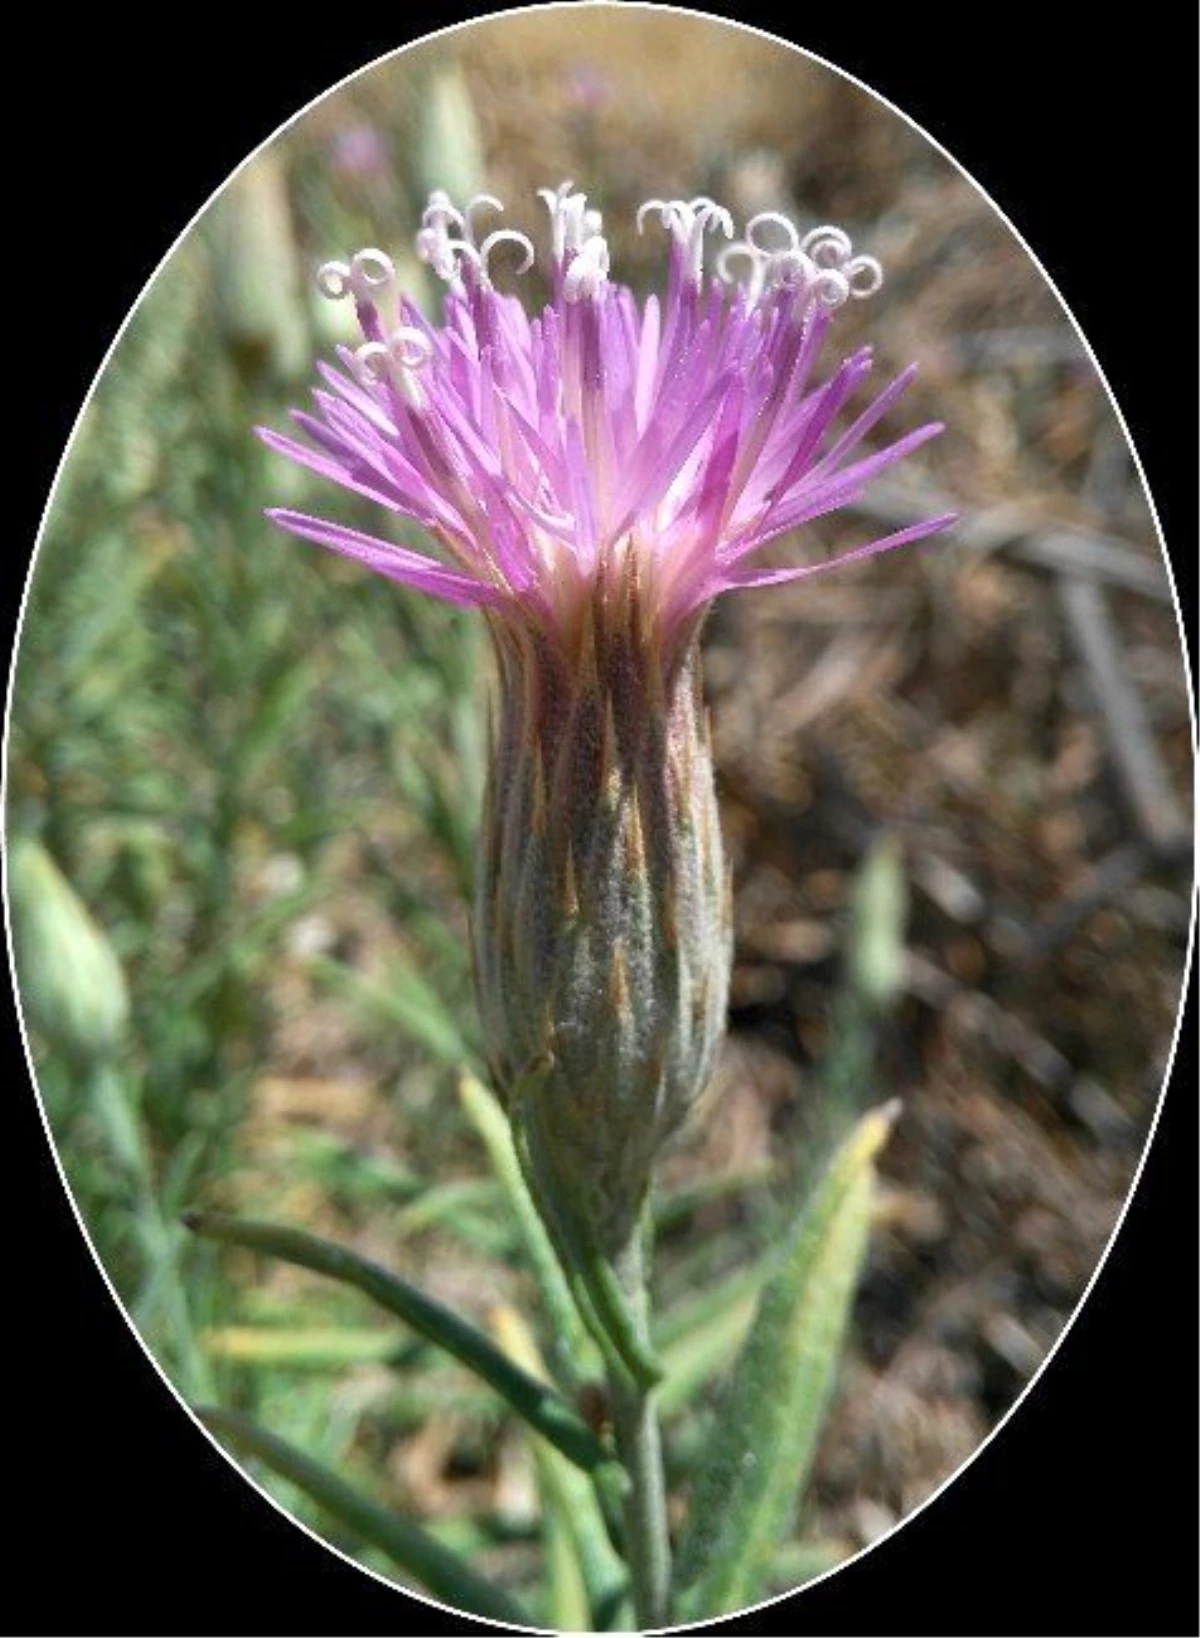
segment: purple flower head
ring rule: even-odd
[[[398,288],[392,260],[375,248],[321,267],[317,280],[325,296],[353,300],[363,341],[340,349],[340,367],[320,365],[326,386],[314,392],[316,413],[294,412],[307,443],[262,429],[271,448],[423,525],[441,548],[438,557],[289,509],[268,514],[280,525],[391,578],[457,604],[479,606],[568,657],[576,651],[587,609],[631,582],[664,658],[684,648],[713,599],[724,591],[797,579],[932,535],[954,520],[938,516],[824,561],[771,570],[756,562],[760,549],[779,536],[856,500],[870,480],[941,430],[931,422],[868,454],[862,446],[913,377],[910,367],[850,417],[842,414],[871,372],[871,350],[860,347],[820,380],[817,365],[839,307],[880,287],[881,267],[833,226],[803,234],[778,212],[759,213],[736,242],[730,213],[709,199],[648,201],[638,212],[639,231],[654,219],[669,236],[666,296],[639,299],[609,276],[609,249],[598,213],[568,184],[540,191],[550,216],[549,302],[538,317],[493,282],[497,264],[515,250],[524,273],[536,260],[532,241],[512,230],[480,231],[480,218],[504,208],[490,195],[477,195],[460,210],[440,191],[431,196],[417,240],[418,253],[448,285],[443,324],[431,324]],[[719,237],[714,277],[705,277],[705,250]]]
[[[423,526],[440,547],[437,557],[292,510],[270,513],[284,528],[447,601],[485,610],[494,640],[498,679],[472,921],[475,979],[492,1082],[506,1101],[527,1177],[557,1244],[579,1249],[579,1274],[631,1244],[659,1149],[686,1117],[709,1080],[725,1021],[733,922],[695,638],[707,608],[722,591],[803,577],[934,533],[952,520],[939,516],[826,561],[770,570],[756,560],[768,541],[857,499],[870,479],[940,430],[928,424],[869,454],[863,444],[912,379],[908,369],[856,412],[842,413],[871,371],[870,349],[854,351],[822,381],[817,362],[839,307],[878,288],[882,270],[836,227],[800,232],[774,211],[756,215],[736,242],[730,214],[709,199],[647,202],[638,214],[639,230],[652,218],[668,233],[668,289],[642,301],[611,279],[600,215],[567,184],[541,193],[550,214],[549,302],[537,318],[493,283],[496,264],[516,252],[523,273],[535,262],[534,244],[520,232],[479,227],[500,202],[481,194],[459,209],[435,192],[424,214],[417,252],[448,285],[443,324],[433,326],[398,288],[393,263],[376,248],[319,270],[325,295],[353,300],[363,341],[323,371],[315,412],[295,413],[306,443],[264,430],[269,446]],[[712,279],[704,277],[704,251],[723,236]]]

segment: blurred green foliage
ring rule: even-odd
[[[98,384],[65,467],[41,545],[21,643],[12,725],[8,827],[21,873],[18,967],[40,1088],[66,1173],[101,1260],[155,1355],[186,1393],[218,1391],[327,1457],[340,1457],[362,1419],[331,1404],[328,1382],[246,1366],[200,1340],[258,1315],[212,1251],[177,1228],[183,1205],[223,1190],[237,1166],[236,1139],[255,1081],[272,1062],[280,1003],[271,983],[304,916],[362,885],[404,937],[384,979],[372,986],[339,951],[311,961],[312,990],[345,997],[389,1079],[428,1053],[444,1062],[470,1051],[469,969],[460,930],[445,914],[470,891],[474,819],[482,775],[482,630],[454,611],[386,587],[285,541],[262,516],[271,500],[318,506],[318,490],[254,439],[256,423],[283,424],[317,349],[300,241],[362,242],[372,227],[338,199],[318,144],[287,172],[276,151],[254,161],[154,280]],[[293,1134],[296,1172],[332,1189],[350,1212],[392,1207],[401,1233],[417,1235],[450,1211],[491,1251],[511,1244],[462,1191],[436,1196],[420,1177],[303,1128]],[[129,996],[128,1022],[99,1075],[74,1046],[97,949]],[[338,1323],[339,1295],[303,1293],[285,1319],[289,1327]],[[69,927],[39,932],[61,900],[78,909]]]

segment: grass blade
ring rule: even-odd
[[[244,1365],[272,1369],[327,1371],[334,1368],[370,1363],[389,1363],[401,1353],[406,1339],[404,1334],[394,1329],[329,1327],[226,1325],[209,1328],[201,1337],[211,1356]]]
[[[239,1414],[218,1408],[199,1408],[196,1413],[211,1433],[251,1456],[300,1489],[361,1540],[381,1550],[403,1571],[436,1597],[460,1609],[510,1625],[528,1625],[528,1615],[514,1598],[478,1574],[458,1555],[436,1540],[430,1533],[365,1496],[315,1460]]]

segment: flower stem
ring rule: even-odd
[[[626,1553],[637,1620],[641,1628],[661,1628],[669,1623],[671,1562],[661,1441],[653,1387],[636,1381],[622,1369],[610,1368],[609,1381],[618,1453],[630,1480],[624,1506]],[[641,1238],[636,1230],[625,1250],[616,1261],[616,1271],[636,1321],[640,1338],[648,1344],[648,1305]]]

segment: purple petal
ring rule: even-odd
[[[495,605],[504,601],[504,595],[497,587],[450,570],[430,558],[353,529],[285,509],[269,509],[266,515],[280,527],[297,536],[323,546],[397,582],[407,584],[448,601],[466,606]]]
[[[925,521],[911,525],[886,537],[821,562],[776,570],[734,570],[724,576],[724,584],[731,589],[758,587],[803,579],[913,543],[945,530],[957,521],[959,513],[946,513]]]

